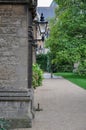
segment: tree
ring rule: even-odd
[[[54,19],[51,23],[51,31],[49,39],[46,42],[46,46],[50,48],[51,53],[54,55],[53,62],[54,63],[61,63],[65,62],[69,63],[80,62],[86,59],[86,9],[86,4],[85,0],[54,0],[58,3],[59,7],[55,10],[56,15]]]

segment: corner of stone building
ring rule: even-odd
[[[31,87],[31,81],[29,76],[28,78],[28,69],[30,70],[31,64],[29,59],[33,58],[29,55],[29,51],[32,51],[27,47],[32,43],[27,42],[29,41],[28,32],[28,26],[30,26],[28,22],[28,19],[32,18],[32,15],[35,14],[34,10],[32,7],[30,11],[28,6],[31,6],[27,3],[30,1],[30,2],[33,0],[25,0],[26,1],[21,0],[16,0],[18,1],[12,0],[8,0],[4,1],[0,0],[0,119],[8,123],[10,129],[17,128],[28,128],[32,127],[32,121],[34,114],[33,106],[34,94]],[[28,17],[29,11],[31,15],[29,16]],[[31,71],[29,71],[30,74]]]

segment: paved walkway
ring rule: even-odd
[[[47,79],[44,79],[43,83],[43,87],[40,87],[35,90],[35,105],[36,107],[39,102],[40,104],[40,106],[43,110],[44,111],[36,112],[36,116],[33,122],[33,128],[25,129],[19,129],[22,130],[86,130],[86,90],[83,89],[62,78],[60,77],[55,78],[51,79],[49,77],[50,75],[45,74],[45,77],[47,77]]]

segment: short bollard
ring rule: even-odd
[[[44,109],[40,108],[40,104],[38,102],[38,105],[36,109],[36,111],[44,111],[42,110]]]

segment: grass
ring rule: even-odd
[[[80,76],[76,74],[72,73],[55,73],[55,75],[64,77],[66,79],[79,86],[85,89],[86,89],[86,76]]]

